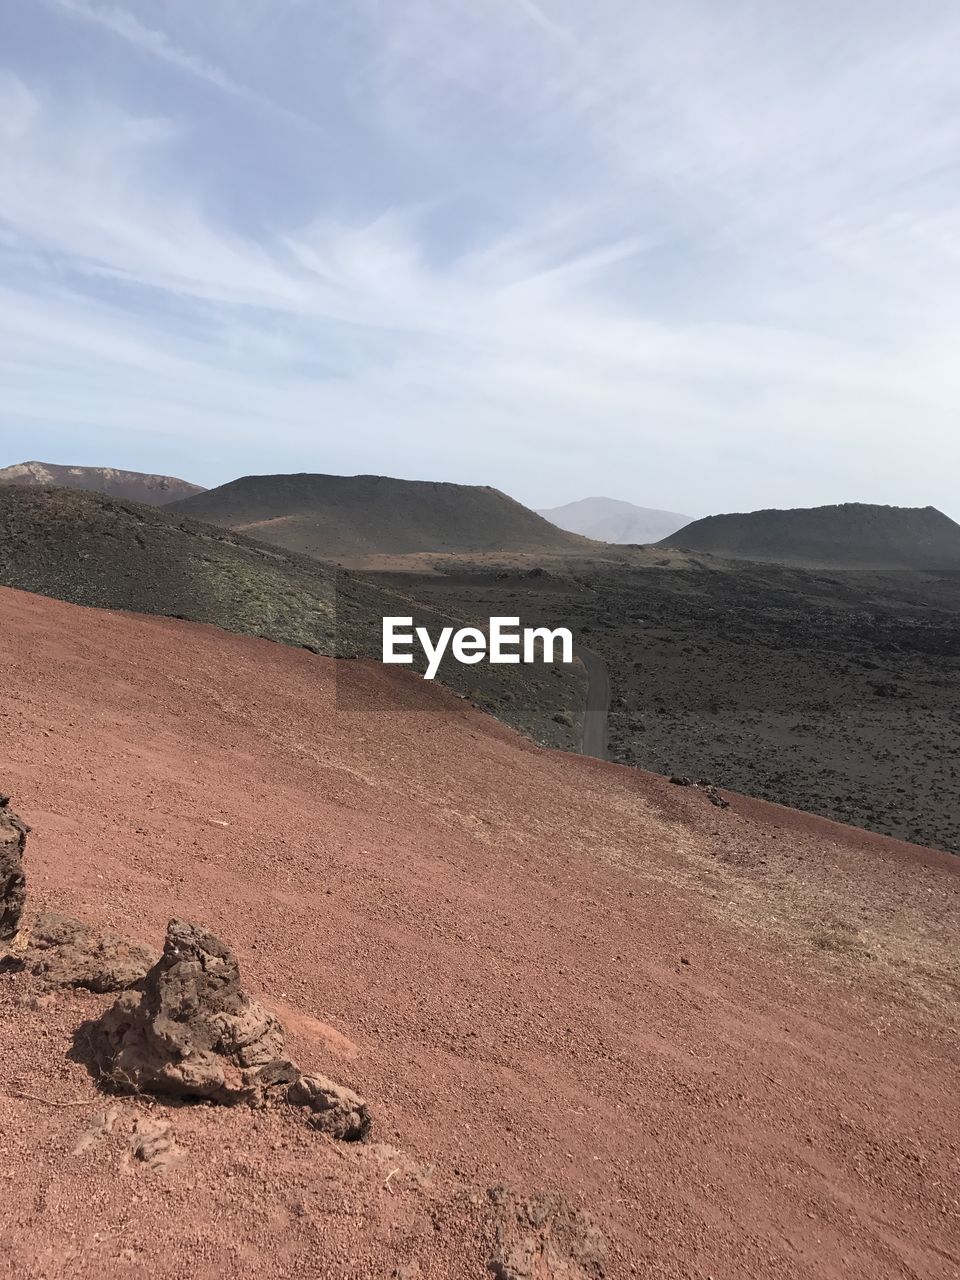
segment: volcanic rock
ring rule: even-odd
[[[508,1187],[499,1186],[489,1190],[488,1199],[492,1206],[496,1223],[495,1239],[488,1269],[497,1280],[601,1280],[605,1275],[606,1242],[602,1232],[587,1214],[570,1206],[558,1192],[543,1192],[524,1197]]]
[[[276,1017],[242,991],[237,958],[219,939],[185,920],[169,920],[163,954],[130,992],[125,992],[86,1033],[97,1075],[119,1093],[156,1093],[194,1100],[263,1106],[272,1100],[307,1109],[310,1127],[350,1143],[365,1138],[371,1127],[370,1113],[360,1095],[322,1075],[307,1075],[283,1056],[283,1028]],[[112,961],[119,953],[103,944],[89,953],[96,960],[105,950]],[[124,943],[120,957],[133,966],[138,959]]]
[[[366,1102],[350,1089],[339,1085],[322,1076],[303,1074],[291,1083],[287,1091],[287,1101],[294,1105],[307,1106],[310,1110],[309,1125],[335,1138],[346,1141],[358,1141],[366,1137],[371,1126],[371,1119]]]
[[[185,1153],[176,1143],[171,1123],[161,1117],[145,1117],[137,1118],[130,1141],[130,1150],[134,1158],[143,1163],[151,1172],[163,1174],[174,1168],[182,1162]]]
[[[0,793],[0,942],[10,941],[17,935],[26,896],[26,878],[23,866],[23,857],[29,828],[9,807],[9,797]]]
[[[186,921],[175,919],[169,923],[162,956],[141,981],[138,989],[125,992],[91,1029],[90,1041],[99,1075],[118,1092],[143,1092],[228,1103],[263,1104],[268,1088],[289,1083],[299,1073],[281,1057],[284,1033],[277,1019],[242,991],[238,963],[232,952],[213,935]]]
[[[83,987],[101,993],[127,990],[142,979],[158,958],[154,951],[108,932],[100,934],[79,921],[53,913],[42,913],[32,925],[23,954],[23,966],[50,986]]]

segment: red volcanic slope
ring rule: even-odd
[[[50,906],[158,944],[169,916],[180,914],[210,927],[237,950],[248,988],[286,1018],[292,1056],[362,1091],[378,1122],[370,1147],[333,1146],[292,1115],[120,1100],[113,1130],[76,1155],[76,1140],[105,1105],[81,1064],[68,1058],[73,1030],[111,999],[83,992],[30,1001],[32,979],[0,974],[0,1233],[10,1273],[24,1277],[390,1277],[482,1277],[490,1238],[475,1190],[506,1181],[525,1191],[553,1186],[595,1215],[611,1243],[607,1276],[832,1279],[960,1275],[955,949],[960,861],[734,797],[728,810],[650,775],[540,750],[434,685],[417,685],[418,711],[390,709],[406,674],[360,663],[344,663],[179,621],[97,612],[5,589],[0,592],[2,785],[34,830],[27,848],[33,909]],[[186,1159],[162,1178],[127,1157],[133,1118],[149,1110],[169,1117]],[[352,694],[378,695],[381,712],[336,711],[335,679]]]

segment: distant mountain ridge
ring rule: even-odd
[[[625,501],[602,497],[591,497],[549,509],[539,509],[537,513],[560,528],[595,540],[619,544],[646,544],[658,542],[691,522],[691,517],[668,511],[640,507]]]
[[[832,506],[718,515],[695,521],[662,540],[661,546],[728,557],[827,568],[941,570],[960,570],[960,526],[934,507],[906,508],[868,504],[849,503]]]
[[[20,487],[37,488],[57,487],[89,492],[99,492],[115,498],[131,500],[157,506],[204,492],[202,487],[174,477],[103,467],[83,467],[29,461],[0,469],[0,484],[12,484]]]
[[[377,554],[408,554],[421,552],[560,551],[584,548],[584,540],[560,529],[506,495],[490,487],[365,475],[347,476],[301,473],[282,475],[247,476],[171,505],[170,509],[195,519],[233,528],[254,537],[323,560],[349,560]]]

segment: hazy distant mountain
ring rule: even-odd
[[[491,487],[404,480],[378,476],[340,476],[300,473],[291,475],[247,476],[172,505],[171,509],[192,518],[237,529],[253,537],[321,559],[346,560],[377,554],[407,554],[425,551],[559,551],[583,548],[582,540],[564,532],[509,497]]]
[[[676,513],[639,507],[627,502],[603,497],[592,497],[550,509],[540,509],[537,513],[562,529],[594,539],[611,543],[638,544],[658,542],[690,522],[691,517]]]
[[[808,509],[764,510],[751,513],[718,515],[695,521],[661,541],[662,546],[712,553],[721,556],[817,567],[872,569],[960,569],[960,526],[935,508],[908,508],[852,503]]]
[[[101,467],[76,467],[31,461],[0,469],[0,484],[11,484],[23,487],[59,487],[84,491],[100,492],[116,498],[138,501],[147,505],[164,505],[175,500],[204,492],[201,487],[177,478]]]

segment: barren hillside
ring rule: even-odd
[[[955,1085],[960,861],[728,794],[729,808],[644,773],[541,750],[442,690],[372,664],[346,663],[176,620],[108,614],[6,589],[0,592],[3,786],[32,830],[26,850],[30,910],[58,909],[157,947],[170,916],[198,921],[236,949],[249,990],[281,1016],[295,1060],[363,1092],[375,1126],[366,1143],[333,1143],[288,1113],[100,1097],[86,1069],[78,1030],[113,999],[85,991],[46,991],[29,974],[0,973],[0,1122],[4,1147],[0,1234],[18,1277],[325,1277],[475,1280],[505,1251],[503,1231],[519,1231],[525,1276],[845,1280],[940,1280],[956,1271],[960,1237],[955,1205],[959,1123]],[[180,1163],[155,1173],[137,1137],[151,1120],[173,1133]],[[336,689],[358,692],[375,711],[338,711]]]

